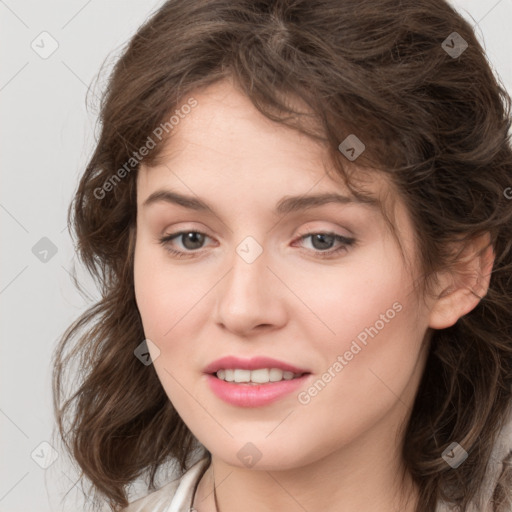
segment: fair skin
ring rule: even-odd
[[[456,288],[450,274],[439,275],[438,298],[419,299],[412,285],[419,273],[407,267],[380,210],[364,203],[332,203],[278,215],[273,210],[281,198],[333,192],[350,196],[345,186],[326,174],[326,150],[304,135],[267,119],[228,82],[221,82],[193,95],[199,105],[175,127],[161,164],[149,169],[142,164],[137,180],[137,229],[134,277],[137,302],[146,336],[160,351],[153,364],[165,391],[188,428],[212,454],[212,465],[199,483],[193,506],[200,512],[216,511],[212,492],[214,468],[217,500],[221,512],[316,511],[413,512],[418,494],[407,473],[402,481],[399,429],[409,416],[425,363],[429,328],[446,328],[477,305],[478,299],[467,288],[486,294],[493,252],[477,257],[469,250],[464,284]],[[244,358],[263,355],[310,371],[299,391],[307,391],[330,367],[332,379],[307,404],[299,402],[296,391],[262,407],[242,407],[224,402],[208,387],[203,369],[211,362],[228,354]],[[359,334],[377,322],[397,302],[401,307],[356,354],[336,373],[332,369],[339,356],[345,354]],[[394,220],[408,261],[416,261],[412,225],[403,204],[396,200]],[[151,194],[165,189],[204,200],[213,210],[198,211],[162,200],[143,205]],[[333,238],[326,247],[314,242],[313,234],[332,232],[357,241],[329,258],[321,258],[321,253],[339,248],[342,244]],[[255,239],[263,252],[249,264],[235,250],[248,235]],[[236,454],[250,441],[261,452],[261,459],[252,467],[247,467]],[[390,191],[384,179],[376,175],[366,189],[379,198]],[[182,230],[204,233],[203,241],[178,236],[164,246],[158,239]],[[166,251],[167,246],[190,256],[180,259]]]

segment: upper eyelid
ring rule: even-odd
[[[300,228],[301,234],[297,235],[298,238],[302,235],[320,233],[332,233],[340,236],[349,239],[354,237],[354,233],[347,227],[343,228],[346,232],[345,234],[339,233],[337,231],[340,227],[339,225],[337,228],[333,228],[329,227],[324,228],[308,227],[304,229]],[[160,238],[174,236],[182,233],[195,232],[206,235],[210,238],[213,238],[213,236],[209,235],[206,229],[204,228],[189,227],[185,226],[184,228],[178,229],[171,233],[166,233],[166,229],[162,229],[163,232]],[[314,222],[334,222],[320,219],[316,219],[311,221],[306,222],[305,224],[308,225]]]

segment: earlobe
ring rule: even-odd
[[[443,329],[454,325],[458,319],[473,310],[487,293],[495,257],[488,233],[473,240],[462,252],[456,263],[456,268],[451,272],[446,272],[439,279],[438,293],[430,312],[429,327],[436,329]]]

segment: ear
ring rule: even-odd
[[[430,312],[429,327],[436,329],[443,329],[454,325],[458,319],[473,310],[488,291],[491,273],[495,257],[488,232],[474,239],[464,247],[457,260],[455,269],[438,274],[438,287],[437,294]]]

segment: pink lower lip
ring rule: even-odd
[[[214,375],[206,375],[211,390],[222,400],[230,404],[241,407],[257,407],[266,405],[276,401],[298,389],[304,382],[310,374],[305,374],[300,377],[289,380],[285,380],[256,385],[250,384],[237,384],[219,379]]]

